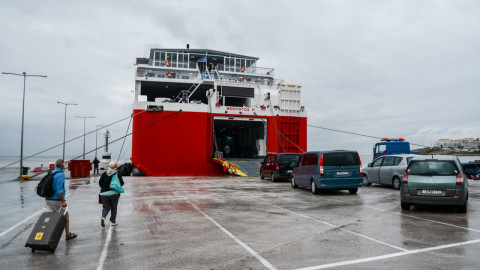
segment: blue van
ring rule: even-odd
[[[293,171],[291,182],[292,189],[300,186],[310,188],[313,194],[317,194],[319,190],[326,189],[347,190],[352,194],[356,194],[359,188],[363,183],[362,169],[361,162],[358,152],[354,151],[339,150],[333,151],[321,151],[307,152],[303,154],[296,167]]]

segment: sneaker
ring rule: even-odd
[[[101,221],[101,226],[104,227],[105,227],[105,218],[102,218]]]
[[[117,226],[119,224],[117,223],[111,223],[111,226]]]

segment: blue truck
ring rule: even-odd
[[[418,152],[411,152],[410,149],[410,143],[404,140],[406,139],[403,138],[382,138],[381,141],[375,144],[373,150],[373,160],[377,159],[379,157],[384,155],[401,154],[421,154]]]

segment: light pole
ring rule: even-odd
[[[99,128],[99,127],[103,127],[105,125],[97,125],[96,128],[95,132],[96,136],[96,140],[95,153],[95,157],[97,157],[97,153],[98,143],[97,145],[98,139],[97,132]]]
[[[48,76],[44,75],[34,75],[28,74],[24,71],[22,74],[6,72],[2,72],[2,74],[6,75],[10,75],[23,76],[24,78],[23,96],[22,109],[22,116],[21,135],[21,140],[20,159],[20,177],[22,176],[23,172],[23,143],[24,123],[24,115],[25,95],[26,77],[40,77],[45,78]]]
[[[83,160],[85,160],[85,139],[86,131],[85,133],[86,119],[89,118],[96,118],[92,116],[86,116],[88,117],[82,116],[74,116],[77,118],[83,118],[84,122],[84,133],[83,138],[84,136],[83,152]]]
[[[61,104],[65,105],[65,109],[64,126],[64,130],[63,147],[63,154],[62,158],[65,162],[65,147],[66,131],[66,118],[67,106],[70,105],[78,105],[75,103],[66,103],[58,101],[56,102],[59,104]]]

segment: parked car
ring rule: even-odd
[[[301,154],[295,153],[269,153],[265,158],[263,162],[261,162],[262,165],[260,169],[260,175],[262,180],[266,177],[270,177],[274,183],[276,180],[288,180],[291,178],[293,169],[296,165]]]
[[[397,155],[389,155],[380,157],[376,159],[366,167],[363,170],[363,185],[369,186],[373,183],[375,183],[393,186],[396,190],[400,189],[401,184],[401,180],[410,160],[416,155],[406,154],[399,154]]]
[[[298,186],[310,188],[313,194],[317,194],[320,189],[349,190],[350,194],[355,194],[363,184],[361,161],[358,152],[354,151],[338,150],[333,151],[323,151],[307,152],[303,154],[297,166],[293,171],[293,175],[291,179],[291,185],[293,189]]]
[[[468,180],[457,157],[453,156],[415,156],[410,162],[402,180],[401,193],[401,207],[405,210],[409,210],[411,205],[416,204],[441,205],[455,205],[460,207],[460,211],[465,213],[467,211],[468,191]]]

